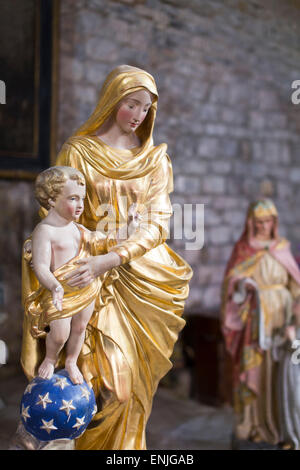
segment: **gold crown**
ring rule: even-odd
[[[277,217],[278,213],[276,208],[274,204],[271,200],[265,199],[267,200],[261,200],[254,203],[251,208],[251,211],[254,217],[259,218],[263,217],[272,216],[270,215]]]

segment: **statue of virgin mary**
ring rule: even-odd
[[[143,70],[125,65],[116,68],[108,76],[103,85],[98,103],[90,118],[65,142],[58,156],[57,165],[71,166],[80,170],[86,179],[87,193],[84,212],[79,222],[91,230],[103,230],[103,243],[98,257],[114,252],[120,257],[120,264],[113,267],[102,275],[102,285],[91,320],[88,325],[85,341],[78,363],[86,381],[92,386],[97,400],[98,411],[87,430],[76,442],[76,449],[105,450],[146,449],[145,428],[151,411],[153,396],[160,380],[172,366],[170,358],[179,333],[186,323],[182,316],[192,274],[190,266],[167,245],[169,222],[172,212],[169,194],[173,189],[172,167],[166,144],[154,145],[152,136],[157,107],[158,95],[155,82],[152,76]],[[139,91],[146,91],[149,96],[149,108],[143,120],[133,133],[138,144],[130,148],[123,148],[104,141],[98,132],[110,122],[114,123],[119,106]],[[32,337],[26,322],[25,312],[22,364],[28,379],[35,376],[42,357],[40,341]],[[127,222],[128,208],[135,204],[140,215],[139,229],[125,239],[118,241],[116,231]],[[23,259],[23,299],[27,298],[38,287],[27,259]],[[105,212],[102,208],[113,208]],[[63,358],[59,365],[63,366]]]

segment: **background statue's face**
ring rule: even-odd
[[[116,122],[119,127],[124,133],[128,134],[134,132],[138,127],[144,120],[152,103],[151,97],[149,93],[145,90],[141,90],[130,94],[123,99],[119,105],[118,109],[116,113]]]
[[[273,216],[268,216],[264,217],[260,217],[258,218],[254,217],[254,222],[255,236],[260,239],[265,240],[270,239],[272,235],[272,233],[274,226],[274,220]]]

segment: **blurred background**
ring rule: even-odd
[[[39,171],[53,164],[61,145],[91,113],[106,75],[117,65],[127,64],[146,69],[155,77],[160,95],[154,137],[156,143],[167,142],[174,169],[174,191],[170,197],[173,204],[193,204],[192,216],[185,219],[188,231],[196,230],[196,204],[204,204],[205,240],[201,250],[186,250],[187,239],[169,239],[170,245],[191,264],[194,271],[185,312],[187,323],[173,354],[174,368],[163,380],[156,398],[148,432],[151,448],[192,448],[203,447],[226,448],[230,439],[231,409],[230,363],[225,353],[220,327],[220,290],[225,267],[234,243],[242,232],[248,203],[260,195],[271,197],[277,206],[280,219],[280,233],[291,241],[294,255],[298,257],[300,246],[300,105],[292,102],[292,83],[300,78],[300,0],[0,0],[0,93],[0,310],[0,341],[6,344],[8,356],[0,368],[0,439],[3,447],[17,420],[17,404],[26,382],[19,364],[22,333],[21,278],[21,249],[24,241],[38,221],[38,207],[33,194],[34,179]],[[204,445],[201,432],[212,422],[208,415],[216,418]],[[161,431],[169,440],[154,441]],[[212,444],[219,429],[219,444]],[[189,436],[189,443],[184,443],[183,436]]]

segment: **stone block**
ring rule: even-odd
[[[97,92],[95,87],[81,84],[76,84],[73,91],[73,95],[76,101],[76,107],[80,106],[80,103],[90,105],[92,110],[93,105],[95,105],[97,101]]]
[[[75,58],[65,57],[61,64],[60,71],[61,69],[62,80],[74,82],[80,81],[82,78],[84,74],[84,67],[83,62],[78,60]]]
[[[211,286],[206,286],[204,289],[204,295],[202,299],[203,305],[204,308],[213,309],[217,309],[220,307],[221,297],[221,289],[220,285],[213,285]]]
[[[293,185],[289,184],[284,182],[278,181],[276,185],[277,189],[277,196],[278,198],[283,200],[287,203],[290,203],[290,199],[291,199],[294,193],[293,188],[294,190]],[[299,180],[300,182],[300,177]]]
[[[103,37],[101,32],[104,32],[106,24],[106,19],[101,12],[90,11],[87,9],[82,9],[76,16],[76,20],[74,26],[75,33],[76,33],[78,38],[80,36],[85,38],[85,40],[90,37],[94,36],[98,37]]]
[[[87,40],[85,44],[86,54],[87,58],[94,61],[98,61],[111,63],[117,61],[120,55],[121,51],[117,44],[114,41],[103,38],[96,37],[92,37]]]
[[[239,147],[239,143],[237,139],[232,139],[228,137],[227,137],[219,139],[221,152],[220,150],[220,156],[226,158],[233,158],[237,156],[238,154]]]
[[[228,226],[220,226],[216,227],[212,227],[211,229],[207,230],[206,229],[207,235],[207,240],[214,245],[224,245],[229,244],[227,243],[231,241],[231,236],[232,228]]]
[[[235,197],[230,197],[226,195],[222,196],[214,196],[213,205],[214,208],[218,210],[230,210],[234,209],[238,207],[241,201],[239,200]]]
[[[244,83],[231,83],[229,88],[227,92],[227,103],[232,106],[238,109],[240,108],[249,106],[249,94],[250,90],[248,81]]]
[[[191,158],[184,161],[181,160],[183,159],[178,159],[178,164],[174,162],[173,168],[174,172],[174,174],[184,171],[188,174],[195,175],[202,175],[207,174],[208,170],[208,167],[206,162],[201,161],[201,159]]]
[[[221,194],[225,193],[225,178],[221,176],[215,176],[211,175],[213,176],[206,176],[203,180],[203,182],[202,189],[204,193]]]
[[[199,311],[199,310],[203,304],[204,289],[202,289],[199,287],[196,289],[190,290],[189,295],[185,302],[185,313],[188,313],[195,310],[195,311]]]
[[[300,181],[300,168],[295,167],[290,170],[290,180],[295,183],[299,183]]]
[[[224,211],[223,215],[224,219],[225,222],[231,225],[231,227],[236,227],[242,229],[243,225],[244,226],[246,215],[244,210],[231,210],[229,211]]]
[[[222,220],[221,216],[213,209],[205,207],[204,215],[204,219],[205,227],[216,226],[220,225]]]
[[[252,162],[252,163],[249,168],[249,170],[252,176],[260,178],[265,176],[268,173],[270,173],[270,167],[262,163],[256,162]]]
[[[61,14],[69,14],[69,13],[73,14],[75,10],[76,11],[80,11],[85,5],[85,0],[62,0],[64,1],[60,2],[60,10]]]
[[[232,129],[225,125],[221,124],[215,124],[211,123],[204,126],[205,132],[208,136],[224,136],[229,133],[231,134],[235,134],[235,131],[237,134],[237,128]]]
[[[201,185],[201,181],[200,178],[195,177],[191,176],[186,176],[180,175],[175,178],[174,186],[176,187],[176,191],[180,193],[197,194],[200,192]]]
[[[259,98],[259,108],[265,110],[278,110],[279,106],[280,106],[279,99],[276,93],[273,91],[269,89],[263,89],[258,92]]]
[[[220,83],[212,86],[209,98],[210,103],[217,104],[221,104],[223,105],[228,103],[228,87],[226,84]]]
[[[281,147],[279,143],[275,141],[271,142],[271,141],[265,143],[264,150],[264,158],[263,156],[264,161],[270,164],[277,164],[281,162]]]
[[[262,161],[264,157],[264,146],[263,142],[255,140],[253,141],[252,139],[251,143],[252,151],[253,158],[256,160],[260,160]]]
[[[285,129],[287,126],[288,121],[287,117],[284,113],[276,112],[272,112],[265,114],[266,118],[266,127],[268,128],[272,128],[279,129],[277,128]]]
[[[219,150],[219,142],[217,138],[207,137],[203,137],[200,141],[197,151],[197,154],[201,157],[206,157],[213,158],[217,157]]]
[[[86,68],[85,73],[85,79],[98,90],[100,91],[102,85],[106,77],[111,70],[111,65],[109,64],[96,62],[92,62],[89,67]]]
[[[249,121],[250,127],[256,129],[262,129],[266,127],[266,117],[264,114],[264,113],[257,111],[251,111],[249,117],[250,118]]]
[[[197,113],[202,122],[218,122],[220,117],[220,111],[221,107],[219,105],[215,104],[208,103],[202,103],[198,110],[197,108]]]
[[[224,276],[224,266],[222,265],[215,265],[217,264],[209,265],[204,265],[202,264],[196,268],[195,271],[194,275],[197,283],[202,286],[213,284],[221,284],[222,281]]]
[[[214,161],[211,163],[211,167],[214,173],[219,174],[227,174],[231,172],[233,167],[233,164],[231,163],[233,162],[220,160],[221,161]]]
[[[247,113],[240,110],[233,108],[226,107],[222,109],[220,115],[219,113],[220,119],[224,122],[229,123],[233,125],[235,124],[238,125],[246,125],[247,121]]]

